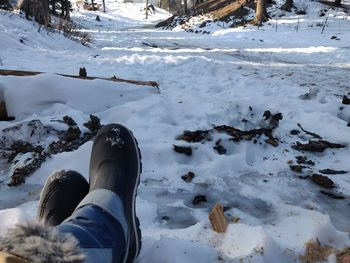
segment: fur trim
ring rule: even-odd
[[[7,234],[0,238],[0,251],[7,252],[32,262],[40,263],[49,262],[61,263],[65,262],[74,263],[79,263],[84,262],[85,256],[79,249],[78,242],[71,234],[59,233],[56,228],[45,226],[44,224],[37,222],[27,222],[29,223],[19,224],[13,228],[8,230]]]

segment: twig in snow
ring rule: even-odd
[[[322,137],[315,133],[311,132],[308,131],[303,128],[300,123],[297,123],[297,126],[304,132],[314,137],[315,138],[320,139],[321,141]]]

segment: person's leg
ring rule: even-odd
[[[135,213],[135,202],[141,171],[141,157],[137,142],[130,130],[120,125],[115,124],[111,124],[103,127],[96,137],[93,144],[90,163],[90,192],[81,202],[74,213],[57,228],[61,233],[72,233],[78,241],[81,249],[86,253],[88,262],[133,262],[136,258],[141,247],[141,233],[139,227],[139,222]]]
[[[89,191],[89,185],[85,178],[80,174],[74,171],[68,170],[60,170],[49,176],[44,186],[40,196],[37,219],[49,226],[55,226],[61,223],[73,213],[77,206],[88,193]]]
[[[46,263],[49,262],[80,263],[85,262],[85,256],[79,248],[77,239],[69,233],[60,233],[55,226],[56,226],[69,217],[89,191],[89,185],[85,178],[77,172],[66,170],[62,170],[55,173],[48,178],[44,186],[40,196],[38,211],[38,221],[27,222],[16,225],[0,236],[0,251],[6,252],[26,260],[26,262]]]

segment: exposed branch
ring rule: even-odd
[[[57,75],[65,77],[81,79],[86,80],[96,80],[94,79],[103,80],[117,82],[123,82],[132,84],[136,85],[149,86],[156,87],[159,91],[159,85],[157,82],[153,81],[144,81],[132,80],[117,78],[116,76],[110,77],[112,78],[92,77],[91,76],[81,77],[76,75],[72,75],[55,73]],[[10,70],[0,69],[0,75],[7,76],[32,76],[41,74],[45,74],[45,72],[28,71],[14,70]]]

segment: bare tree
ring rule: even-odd
[[[268,16],[266,8],[266,0],[257,0],[256,9],[256,17],[253,21],[253,25],[254,24],[258,26],[261,26],[263,22],[269,21],[268,20],[269,16]]]

